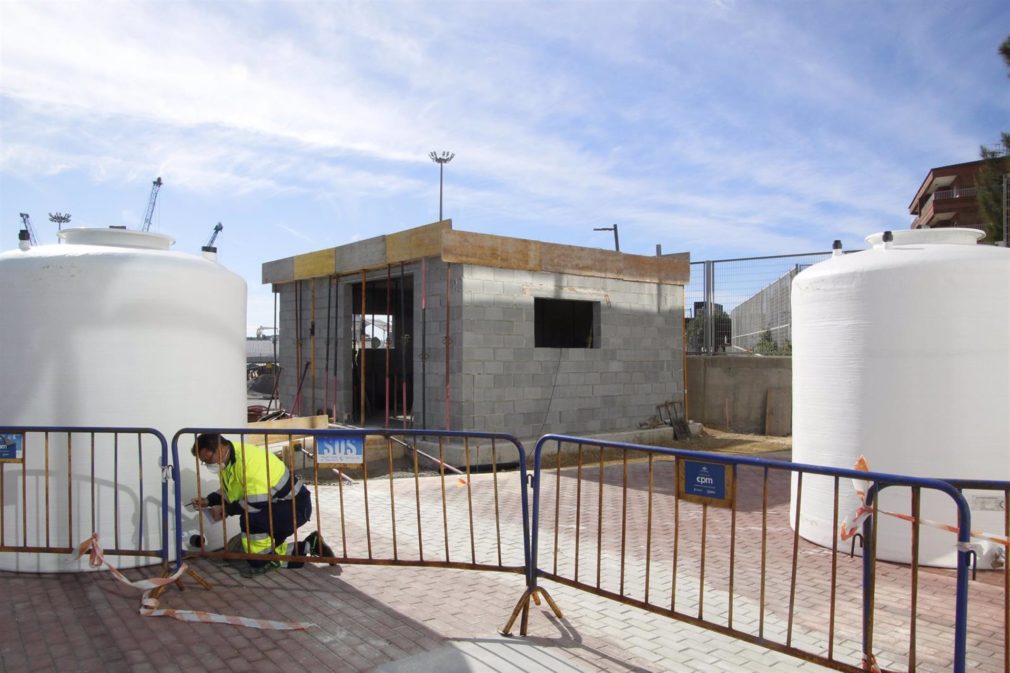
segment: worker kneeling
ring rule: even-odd
[[[227,551],[241,551],[251,554],[268,554],[287,555],[289,545],[284,541],[311,517],[312,511],[310,492],[276,455],[259,446],[232,442],[216,433],[198,435],[192,451],[209,470],[220,473],[221,491],[211,493],[205,498],[196,498],[191,502],[195,507],[209,509],[210,516],[215,522],[232,515],[239,515],[241,535],[237,536],[241,544],[229,543]],[[320,555],[321,551],[333,553],[322,544],[314,531],[301,543],[295,555]],[[242,575],[248,577],[264,573],[281,565],[275,561],[250,559],[241,570]],[[288,567],[301,567],[303,563],[291,562]]]

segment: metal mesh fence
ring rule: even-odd
[[[685,303],[688,352],[694,354],[732,354],[791,355],[791,322],[790,291],[793,277],[805,268],[830,256],[831,251],[692,262],[691,283],[685,288]]]

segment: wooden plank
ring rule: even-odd
[[[308,253],[294,257],[294,280],[331,276],[335,271],[335,247],[323,250]]]
[[[498,268],[539,271],[540,265],[538,243],[534,241],[452,230],[443,232],[442,239],[442,260],[451,263],[470,264]]]
[[[300,429],[324,429],[328,427],[329,419],[325,414],[305,417],[299,417],[247,423],[251,433],[258,433],[247,435],[245,439],[248,443],[263,446],[267,444],[273,445],[280,442],[287,442],[291,439],[296,439],[303,435],[297,435],[296,431]],[[270,430],[278,430],[285,431],[284,433],[268,434]]]
[[[592,248],[556,244],[542,243],[541,247],[542,253],[542,271],[558,273],[568,273],[585,276],[623,279],[623,253]]]
[[[431,257],[440,255],[442,247],[442,237],[444,232],[452,230],[452,223],[450,219],[410,229],[385,236],[385,257],[388,264],[417,260],[423,257]]]
[[[765,434],[771,436],[787,436],[791,434],[792,411],[791,404],[791,389],[778,387],[767,389],[765,424]]]
[[[445,262],[538,272],[563,273],[594,277],[612,278],[633,281],[682,285],[688,283],[690,275],[689,255],[671,255],[659,257],[643,256],[585,247],[545,243],[537,241],[454,230],[442,233],[442,257]]]

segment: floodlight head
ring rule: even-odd
[[[430,159],[436,163],[440,164],[444,164],[450,162],[455,156],[453,152],[444,151],[440,154],[433,151],[429,153]]]

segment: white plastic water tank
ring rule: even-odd
[[[866,237],[873,248],[852,254],[836,255],[799,273],[792,283],[793,357],[793,461],[850,468],[864,454],[872,471],[924,477],[1010,480],[1010,249],[975,244],[982,233],[972,229],[894,230],[893,241],[885,243],[883,233]],[[834,497],[832,479],[806,476],[803,482],[800,535],[818,544],[831,547]],[[911,525],[893,517],[881,516],[878,537],[878,558],[899,562],[911,561]],[[965,491],[972,510],[972,529],[1002,534],[1005,503],[1002,493]],[[949,567],[956,563],[955,535],[923,525],[920,530],[920,564]],[[921,518],[957,525],[955,510],[948,497],[923,493]],[[884,489],[879,503],[883,510],[911,513],[909,490]],[[850,481],[841,480],[839,518],[846,518],[858,504]],[[996,545],[979,543],[979,567],[990,567],[999,550]],[[794,480],[791,521],[795,521],[796,484]]]
[[[3,346],[0,350],[0,425],[154,427],[170,442],[174,433],[185,426],[234,427],[245,426],[245,332],[246,284],[242,278],[219,265],[213,255],[200,257],[168,250],[174,241],[162,234],[112,228],[63,230],[62,243],[0,253],[0,312],[4,325]],[[6,544],[73,548],[92,533],[92,514],[104,548],[113,548],[117,534],[121,549],[161,548],[161,473],[156,441],[143,440],[143,466],[139,462],[136,436],[120,438],[117,446],[108,438],[97,437],[95,455],[96,492],[92,509],[90,439],[74,434],[70,458],[71,490],[67,493],[67,436],[51,435],[48,467],[44,451],[29,451],[24,470],[31,499],[23,508],[21,465],[5,465],[3,520]],[[87,567],[69,554],[0,553],[0,569],[32,572],[71,571]],[[184,503],[196,494],[195,461],[186,445],[180,447]],[[115,566],[128,567],[151,564],[150,558],[123,555],[109,558]],[[217,488],[216,477],[204,472],[204,493]],[[195,529],[194,515],[183,510],[184,530]],[[45,469],[50,475],[48,508],[43,495]],[[212,544],[223,536],[212,530]]]

